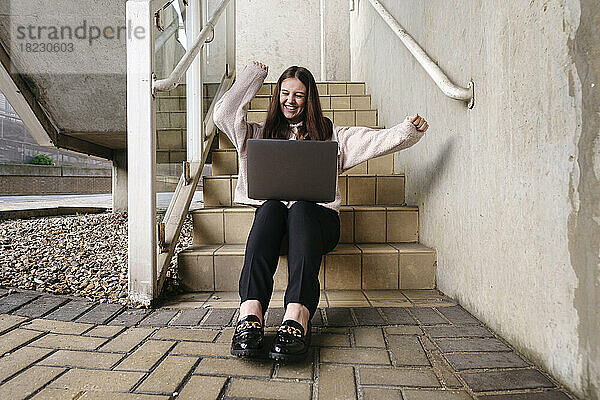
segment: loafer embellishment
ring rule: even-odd
[[[301,330],[297,328],[293,327],[289,325],[283,325],[279,327],[278,332],[281,332],[290,334],[294,336],[302,339],[303,338],[303,334]]]

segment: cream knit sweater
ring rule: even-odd
[[[251,205],[260,205],[265,202],[248,198],[247,183],[247,158],[245,141],[250,138],[262,138],[264,123],[252,123],[246,121],[247,106],[261,87],[268,73],[260,67],[250,63],[238,76],[234,84],[215,105],[213,117],[216,126],[227,135],[237,150],[239,162],[239,174],[233,202]],[[418,131],[407,117],[403,122],[391,128],[377,131],[366,127],[344,127],[334,126],[331,141],[338,141],[338,174],[343,172],[369,159],[388,154],[410,147],[418,142],[424,133]],[[338,185],[335,200],[329,203],[318,203],[325,207],[338,211],[341,203],[341,197]],[[288,208],[295,202],[285,202]]]

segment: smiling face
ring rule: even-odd
[[[292,77],[284,80],[281,85],[281,89],[279,95],[279,101],[281,110],[286,119],[291,123],[296,123],[301,121],[303,117],[306,103],[307,90],[304,84],[299,79]]]

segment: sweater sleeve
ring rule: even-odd
[[[226,134],[239,152],[248,134],[249,127],[246,118],[247,113],[246,108],[248,104],[260,89],[267,75],[267,71],[254,64],[249,64],[245,68],[237,77],[235,82],[232,86],[219,100],[215,105],[213,116],[214,123],[218,128]]]
[[[410,147],[418,142],[424,134],[424,132],[419,132],[407,117],[403,122],[389,129],[377,130],[365,127],[336,127],[341,161],[342,172],[370,159],[392,153]]]

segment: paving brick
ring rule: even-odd
[[[167,328],[160,328],[152,335],[152,339],[185,341],[204,341],[210,342],[215,339],[219,332],[217,329],[197,329],[173,328],[169,327]]]
[[[512,368],[526,367],[529,365],[515,353],[509,352],[496,352],[492,353],[462,354],[447,354],[445,357],[453,368],[457,370],[476,369]]]
[[[102,337],[107,338],[111,338],[122,332],[126,328],[118,326],[99,325],[88,331],[83,335],[87,336]]]
[[[416,325],[417,323],[411,315],[407,312],[405,308],[397,307],[381,307],[380,309],[389,323],[395,325]]]
[[[322,315],[320,309],[317,309],[311,320],[311,323],[312,327],[322,327],[324,324]]]
[[[354,326],[356,325],[354,321],[349,308],[327,308],[325,310],[327,318],[327,326]]]
[[[234,331],[234,327],[229,327],[221,330],[221,332],[217,339],[215,341],[219,343],[231,343]]]
[[[310,383],[272,381],[268,381],[241,379],[233,379],[227,394],[231,397],[256,398],[264,398],[286,400],[306,400],[311,399],[312,389]]]
[[[172,356],[168,356],[163,360],[141,384],[136,391],[145,392],[150,392],[165,393],[174,392],[198,360],[196,357]]]
[[[263,377],[270,377],[272,366],[272,362],[267,360],[261,360],[229,359],[203,358],[197,368],[194,374],[211,375],[240,376]]]
[[[117,304],[102,303],[97,305],[79,317],[78,317],[76,321],[79,322],[97,324],[106,324],[110,320],[117,314],[125,308]]]
[[[355,382],[353,366],[345,366],[321,365],[319,372],[319,385],[318,389],[320,398],[325,399],[348,400],[355,400],[357,396]]]
[[[420,327],[408,325],[409,326],[389,326],[384,328],[384,331],[389,335],[420,335],[424,334]]]
[[[63,389],[54,389],[46,388],[41,391],[34,396],[31,400],[72,400],[80,398],[81,392],[77,390]]]
[[[305,358],[301,361],[296,363],[284,364],[280,364],[276,373],[277,378],[297,379],[312,380],[313,378],[313,367],[314,357],[316,349],[309,349],[309,352]]]
[[[109,369],[119,361],[123,356],[122,354],[114,353],[106,353],[82,351],[59,350],[39,363],[42,365],[66,367],[96,368],[101,369]]]
[[[434,308],[426,307],[414,307],[410,308],[410,312],[421,324],[425,325],[448,324],[448,322],[437,313]]]
[[[155,331],[151,328],[129,328],[110,341],[101,348],[100,351],[113,352],[129,352],[151,334]]]
[[[498,339],[492,338],[474,338],[472,339],[442,339],[436,340],[436,343],[444,353],[459,352],[487,352],[510,351],[512,350]]]
[[[442,307],[438,308],[438,311],[443,314],[446,318],[454,324],[470,324],[479,325],[480,323],[477,319],[472,316],[460,306],[453,306],[451,307]]]
[[[16,292],[3,297],[1,298],[0,305],[0,313],[8,313],[13,311],[19,308],[25,304],[33,300],[39,296],[39,294],[35,294],[23,292]]]
[[[320,351],[320,358],[321,362],[340,363],[353,363],[362,364],[385,365],[390,365],[390,360],[387,351],[383,350],[359,349],[355,348],[347,349],[322,348]]]
[[[120,325],[129,327],[134,326],[137,324],[149,314],[148,310],[141,309],[137,310],[127,310],[119,314],[113,319],[109,323],[109,325]]]
[[[471,325],[469,326],[452,326],[432,327],[428,327],[424,328],[425,332],[433,338],[474,337],[479,337],[483,338],[488,337],[494,337],[492,332],[483,326],[475,326]]]
[[[192,376],[182,390],[177,398],[179,400],[213,400],[218,398],[221,391],[227,380],[227,378],[221,377],[197,376]]]
[[[94,303],[85,301],[70,301],[52,312],[44,317],[47,319],[59,320],[64,321],[73,321],[84,313],[91,309],[94,305]]]
[[[175,316],[178,312],[178,310],[172,309],[160,309],[155,311],[140,322],[139,326],[165,326],[169,324],[169,323]]]
[[[554,387],[554,384],[546,378],[543,374],[536,370],[530,369],[522,370],[495,371],[475,373],[463,373],[461,376],[473,391],[483,391],[504,390],[523,389],[546,388]]]
[[[32,364],[51,353],[53,350],[28,347],[24,347],[10,354],[0,358],[0,382],[1,382]]]
[[[194,342],[179,342],[171,352],[171,354],[186,355],[210,356],[215,357],[230,357],[230,343],[216,343]]]
[[[103,392],[92,390],[88,391],[84,391],[68,389],[54,389],[48,388],[43,390],[31,399],[34,400],[114,400],[168,400],[170,396],[155,395],[114,392]]]
[[[64,298],[52,296],[42,296],[38,298],[27,304],[15,311],[15,314],[31,318],[38,318],[50,312],[54,309],[67,302]]]
[[[555,390],[548,391],[531,393],[507,394],[493,395],[488,395],[478,396],[478,399],[485,400],[570,400],[570,397],[563,393]]]
[[[182,310],[179,316],[170,321],[169,325],[174,326],[197,326],[203,318],[207,313],[209,309],[201,308],[196,308],[192,309],[188,309]]]
[[[452,388],[454,389],[463,387],[463,384],[459,380],[450,366],[446,361],[441,355],[439,351],[431,351],[430,353],[432,365],[433,365],[434,371],[438,377],[439,380],[448,388]]]
[[[141,372],[112,371],[96,370],[70,369],[63,375],[49,385],[50,388],[84,390],[125,391],[130,391],[145,374]]]
[[[384,388],[362,387],[363,396],[363,400],[399,400],[403,399],[399,389]]]
[[[389,348],[392,354],[393,365],[398,366],[429,366],[430,364],[429,360],[422,346],[418,336],[404,335],[390,335],[388,339]]]
[[[23,399],[30,395],[45,385],[60,374],[66,370],[62,368],[58,368],[37,366],[33,366],[16,376],[0,387],[0,399]]]
[[[50,333],[30,344],[33,346],[48,348],[74,350],[94,350],[105,343],[108,339],[82,336],[67,335]]]
[[[268,327],[278,327],[282,322],[285,311],[283,308],[269,308],[265,317],[265,326]]]
[[[43,335],[43,333],[35,331],[22,329],[18,328],[0,336],[0,355],[4,354],[11,351],[16,348]]]
[[[442,390],[444,391],[422,390],[407,389],[402,391],[404,400],[471,400],[472,398],[469,394],[463,391],[456,391]]]
[[[229,326],[234,315],[237,309],[213,309],[202,324],[204,326]]]
[[[166,354],[175,342],[169,341],[162,341],[152,340],[144,343],[130,355],[121,362],[115,369],[116,370],[147,371],[151,370],[154,365]]]
[[[0,334],[4,332],[17,326],[23,322],[27,320],[27,318],[25,317],[15,316],[13,315],[3,314],[1,315],[0,316]]]
[[[381,328],[353,328],[355,343],[356,347],[372,347],[385,348],[386,345]]]
[[[94,325],[80,323],[61,321],[41,319],[37,319],[32,321],[28,324],[23,325],[23,328],[34,330],[54,333],[69,334],[77,335],[81,334],[91,328]]]
[[[329,347],[333,346],[340,347],[350,347],[350,339],[348,334],[331,334],[321,333],[317,334],[313,333],[311,345],[315,346],[324,347]]]
[[[353,308],[353,311],[359,326],[366,326],[373,325],[377,326],[381,325],[385,325],[385,321],[383,319],[379,314],[375,308],[367,307],[363,307],[359,308]]]
[[[403,368],[373,368],[363,367],[359,369],[360,383],[363,384],[394,386],[421,387],[440,387],[439,382],[435,374],[430,370],[419,370]]]

